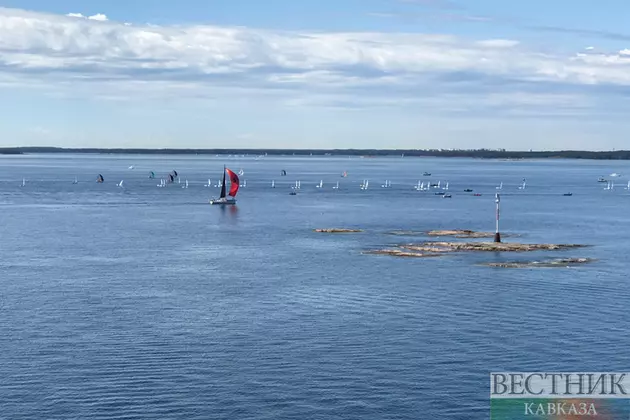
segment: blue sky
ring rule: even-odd
[[[604,7],[591,1],[405,0],[265,0],[181,0],[172,3],[161,0],[92,1],[74,0],[8,0],[0,11],[0,110],[5,118],[0,126],[0,146],[47,145],[78,147],[173,147],[422,148],[593,149],[625,149],[630,99],[630,33],[623,19],[630,14],[630,2],[607,0]]]

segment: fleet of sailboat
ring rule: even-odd
[[[240,169],[237,173],[224,166],[223,175],[214,186],[212,180],[208,179],[206,184],[200,184],[206,187],[216,187],[221,189],[219,197],[210,199],[210,204],[223,205],[236,204],[236,195],[240,188],[247,187],[247,180],[240,180],[237,174],[244,175],[244,170]],[[418,191],[439,190],[434,194],[447,198],[452,198],[451,194],[446,193],[450,188],[449,181],[441,182],[423,181],[419,179],[412,189]],[[173,183],[180,184],[182,189],[187,189],[190,185],[188,179],[181,179],[177,171],[173,170],[160,180],[158,187],[163,188]],[[615,181],[598,178],[597,182],[606,183],[604,190],[611,191],[615,189]],[[296,195],[301,188],[301,180],[296,180],[294,185],[291,185],[292,195]],[[359,189],[364,191],[369,188],[369,179],[363,179],[359,184]],[[320,190],[325,190],[324,180],[320,179],[314,187]],[[384,188],[392,188],[392,180],[386,179],[380,186]],[[523,178],[521,183],[517,188],[524,191],[527,187],[527,180]],[[335,190],[340,190],[340,181],[336,181],[333,185],[326,187]],[[97,174],[96,183],[104,183],[105,179],[102,174]],[[122,180],[114,185],[120,188],[124,188],[125,182]],[[270,180],[271,189],[277,187],[275,180]],[[630,191],[630,182],[629,180],[623,190]],[[503,182],[494,188],[498,190],[503,190]],[[615,173],[608,175],[613,178],[619,177],[621,174]],[[26,178],[22,178],[21,187],[26,186]],[[78,177],[74,177],[72,184],[78,184]],[[155,178],[155,173],[151,171],[149,177],[151,179]],[[342,172],[342,178],[347,178],[347,171]],[[465,188],[464,192],[474,192],[469,188]],[[563,196],[572,196],[572,193],[564,193]],[[286,171],[282,170],[281,175],[286,176]],[[478,192],[473,196],[482,196]],[[431,174],[422,173],[423,177]],[[351,184],[357,181],[346,181]]]

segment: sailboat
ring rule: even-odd
[[[104,179],[102,175],[100,173],[97,178],[97,183],[103,183],[104,181]]]
[[[448,190],[449,188],[449,184],[447,180],[445,187],[441,188],[444,190]]]
[[[188,181],[186,178],[185,183],[185,185],[181,187],[185,189],[188,188]]]
[[[495,188],[498,190],[502,190],[503,186],[503,185],[502,181],[499,186]]]
[[[320,188],[319,189],[323,188],[323,180],[320,180],[320,182],[317,186],[316,184],[316,188]]]
[[[120,183],[117,184],[118,187],[123,188],[123,182],[125,181],[121,180]]]
[[[76,176],[73,182],[73,184],[78,184],[78,179]]]
[[[203,186],[206,187],[212,187],[212,184],[211,179],[208,179],[208,183],[205,185]]]
[[[360,190],[367,190],[369,185],[369,180],[365,180],[363,184],[362,184],[360,188],[362,189]]]
[[[23,178],[21,186],[24,187],[25,187],[26,183],[26,182],[25,178]]]
[[[390,188],[391,186],[391,181],[387,180],[386,180],[384,184],[381,185],[382,188]]]
[[[339,189],[339,183],[338,180],[335,186],[333,186],[333,189]]]
[[[272,180],[271,184],[271,188],[275,188],[275,180]]]
[[[524,190],[526,189],[526,179],[523,179],[523,183],[522,184],[519,188],[519,189]]]
[[[238,175],[229,169],[224,166],[222,186],[220,196],[218,199],[214,199],[210,200],[210,204],[215,205],[233,205],[237,203],[235,197],[239,189],[239,180]],[[230,191],[226,196],[226,172],[230,178]]]

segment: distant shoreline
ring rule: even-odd
[[[67,148],[45,147],[12,147],[8,148],[0,148],[0,155],[47,154],[58,154],[62,153],[75,154],[133,154],[192,155],[251,155],[258,156],[262,155],[283,156],[351,156],[374,157],[398,156],[411,157],[449,157],[491,159],[510,159],[514,160],[527,159],[581,159],[604,160],[630,160],[630,150],[608,151],[581,151],[577,150],[555,151],[516,151],[481,149],[473,150],[443,150],[394,149],[237,149],[147,149],[131,148],[127,149],[119,148],[106,149],[102,148]]]

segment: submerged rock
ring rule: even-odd
[[[421,236],[426,235],[426,232],[418,231],[411,231],[398,230],[394,231],[387,232],[385,233],[389,235],[400,236]]]
[[[434,230],[427,232],[427,236],[453,236],[459,238],[490,238],[494,236],[494,233],[490,232],[478,232],[470,230],[460,229],[454,230]]]
[[[556,259],[539,261],[527,261],[513,262],[495,263],[497,262],[489,263],[484,263],[480,265],[491,267],[506,268],[520,268],[539,267],[543,268],[550,267],[569,267],[571,266],[589,263],[596,261],[595,259],[587,258],[560,258]]]
[[[335,228],[328,228],[324,229],[314,229],[315,232],[326,233],[354,233],[363,232],[363,230],[359,229],[355,229]]]
[[[409,257],[416,258],[431,257],[435,257],[440,256],[440,254],[432,253],[426,253],[406,251],[401,249],[381,249],[383,250],[378,250],[364,251],[363,254],[380,255],[386,255],[400,257]]]

